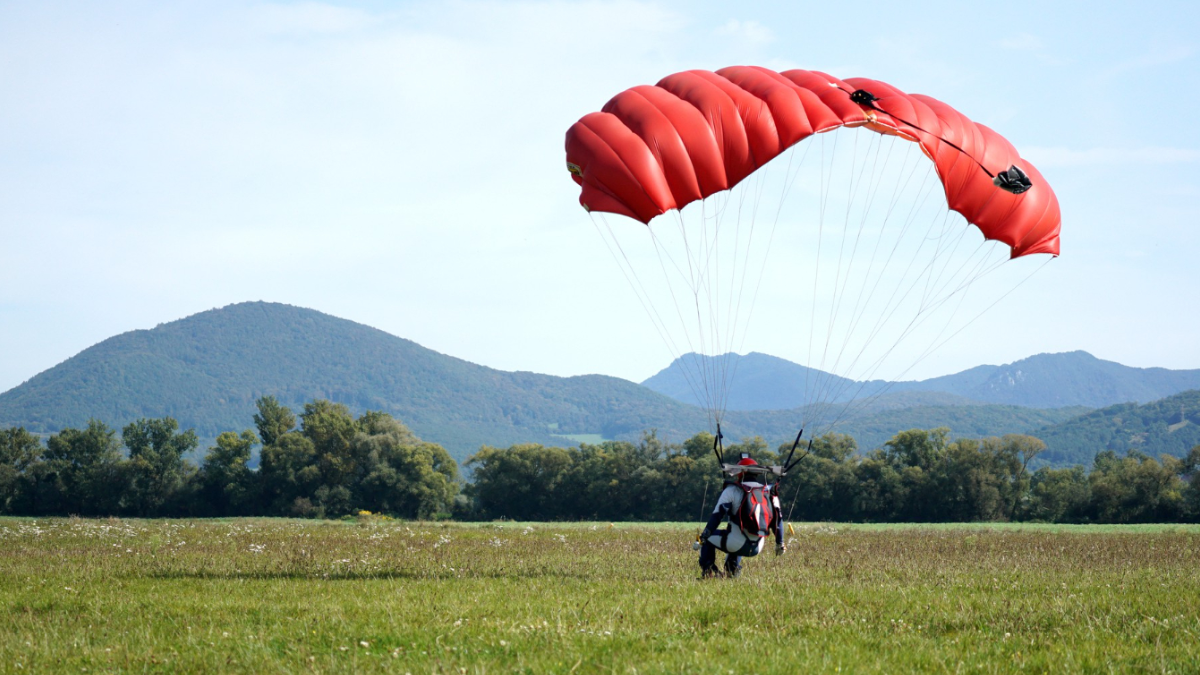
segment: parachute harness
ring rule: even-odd
[[[993,179],[993,184],[1004,191],[1014,194],[1021,194],[1029,190],[1032,186],[1032,182],[1025,172],[1014,164],[1008,169],[995,174],[990,171],[976,158],[956,144],[939,135],[928,131],[916,124],[879,108],[875,103],[880,99],[867,90],[859,89],[848,93],[852,101],[871,110],[885,114],[910,127],[934,137],[953,148],[972,160],[986,174]],[[847,90],[838,87],[842,92]]]

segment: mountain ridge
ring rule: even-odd
[[[858,382],[776,357],[755,352],[745,355],[729,354],[716,356],[684,355],[641,384],[680,401],[696,404],[699,400],[688,385],[685,373],[707,368],[736,369],[737,377],[729,387],[728,406],[731,410],[776,410],[796,408],[809,402],[819,382],[824,392],[844,392],[831,397],[835,403],[848,398],[845,393],[872,396],[884,392],[940,391],[980,403],[1042,408],[1081,406],[1096,408],[1128,402],[1145,403],[1200,387],[1200,370],[1171,370],[1163,368],[1135,368],[1097,358],[1082,350],[1067,352],[1035,355],[1004,365],[981,365],[957,373],[916,381],[889,382],[874,380]]]
[[[665,439],[676,443],[710,427],[709,413],[632,382],[604,375],[558,377],[525,371],[509,372],[470,363],[374,328],[312,310],[275,303],[248,302],[202,312],[148,329],[131,331],[106,339],[0,395],[0,426],[20,426],[42,434],[84,425],[92,417],[118,429],[136,419],[170,416],[208,440],[223,432],[251,428],[256,398],[270,394],[299,413],[304,403],[321,397],[348,405],[354,413],[378,409],[398,417],[422,438],[442,444],[460,462],[483,445],[503,446],[528,442],[565,446],[584,440],[637,439],[643,431],[655,430]],[[1001,435],[1052,426],[1091,410],[1084,407],[1045,409],[989,404],[941,391],[890,392],[833,412],[844,420],[837,430],[854,435],[864,451],[877,447],[901,429],[949,425],[956,436]],[[722,420],[729,440],[760,435],[772,445],[793,438],[801,424],[816,417],[819,409],[729,411]]]

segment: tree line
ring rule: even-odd
[[[650,431],[638,442],[610,441],[567,448],[525,444],[502,448],[484,446],[466,461],[472,480],[463,484],[457,464],[441,446],[423,441],[387,413],[369,411],[355,418],[344,405],[320,399],[306,404],[298,416],[271,396],[258,399],[253,429],[221,433],[197,466],[184,458],[199,446],[195,431],[181,431],[174,418],[140,419],[117,432],[95,419],[82,429],[67,428],[43,440],[20,427],[0,429],[0,514],[162,517],[248,516],[252,515],[335,518],[363,511],[413,518],[646,521],[703,520],[721,490],[722,479],[713,450],[714,437],[704,431],[678,444],[666,442]],[[1119,523],[1200,521],[1200,480],[1191,480],[1200,465],[1200,445],[1182,459],[1131,452],[1119,458],[1112,450],[1098,453],[1091,468],[1029,468],[1046,445],[1027,435],[952,440],[947,428],[902,431],[878,449],[860,454],[852,436],[825,434],[797,452],[805,458],[782,480],[780,494],[788,519],[811,521],[912,522],[1023,521]],[[747,452],[761,464],[779,464],[792,448],[789,443],[773,449],[759,437],[725,447],[726,458]],[[261,446],[258,468],[250,468],[253,447]]]
[[[118,440],[116,431],[93,419],[84,429],[66,428],[44,442],[21,427],[0,430],[0,514],[49,515],[172,517],[268,515],[308,517],[337,517],[363,510],[412,518],[429,518],[448,513],[459,490],[458,465],[441,446],[421,441],[402,423],[383,412],[368,412],[355,419],[344,405],[320,399],[306,404],[298,416],[271,396],[258,399],[254,430],[221,433],[198,467],[183,457],[199,446],[194,430],[181,431],[174,418],[141,419],[124,427]],[[253,447],[262,444],[257,471],[250,467]]]
[[[1189,480],[1200,465],[1200,445],[1183,460],[1164,455],[1157,459],[1134,451],[1120,458],[1112,450],[1099,453],[1090,472],[1083,467],[1030,469],[1030,464],[1047,446],[1038,439],[1027,435],[951,440],[948,428],[902,431],[877,450],[861,454],[851,436],[833,433],[815,439],[807,456],[779,483],[784,516],[801,521],[911,522],[1032,521],[1066,523],[1200,522],[1200,480]],[[702,520],[712,507],[722,484],[710,434],[701,433],[678,445],[666,444],[650,433],[640,443],[612,442],[568,448],[521,445],[505,448],[483,448],[468,460],[474,479],[465,489],[473,517],[481,519],[558,520]],[[761,464],[779,464],[792,448],[789,443],[772,450],[759,437],[724,449],[727,459],[746,451]]]

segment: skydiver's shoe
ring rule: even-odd
[[[724,574],[715,566],[710,566],[712,567],[702,568],[701,579],[721,578]]]
[[[727,578],[736,578],[740,576],[741,570],[741,566],[734,567],[730,567],[726,566],[724,572],[724,576]]]

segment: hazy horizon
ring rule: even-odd
[[[1002,366],[1021,361],[1038,355],[1053,355],[1071,353],[1079,351],[1087,353],[1100,360],[1116,362],[1126,366],[1131,364],[1124,364],[1084,350],[1067,350],[1060,352],[1040,352],[1023,356],[1009,361],[997,362],[982,362],[956,370],[918,378],[907,378],[911,380],[921,381],[958,373],[968,369],[980,366]],[[638,384],[642,384],[648,379],[668,369],[679,358],[686,358],[694,353],[688,353],[677,357],[673,357],[655,370],[644,377],[635,380],[608,373],[578,373],[573,375],[603,375],[617,377]],[[135,328],[110,336],[106,340],[124,333],[142,330],[152,330],[161,325],[184,320],[196,314],[223,309],[225,306],[212,308],[186,316],[158,322],[150,326]],[[453,353],[444,351],[432,346],[412,340],[423,347],[443,354],[448,356],[465,360],[475,364],[490,367],[495,367],[488,364],[475,362]],[[730,352],[739,357],[745,357],[755,353],[764,355],[772,358],[776,358],[800,365],[804,364],[780,356],[758,351],[749,351],[742,353]],[[517,367],[512,369],[502,368],[497,369],[512,372],[531,372],[549,375],[556,375],[552,373],[546,373],[528,368]],[[405,339],[412,339],[356,320],[355,323],[378,329],[393,336]],[[0,395],[25,383],[30,378],[26,379],[0,391]],[[34,376],[61,364],[62,361],[49,365],[30,376]],[[241,303],[230,303],[234,305],[255,302],[271,302],[269,301],[245,301]],[[1160,366],[1131,366],[1129,367],[1147,368],[1162,367]],[[352,320],[330,314],[336,318],[352,321]],[[1190,369],[1170,369],[1174,370],[1192,370]],[[722,356],[722,354],[708,356]],[[290,304],[288,303],[274,303],[278,304]],[[77,355],[72,353],[71,357]]]

